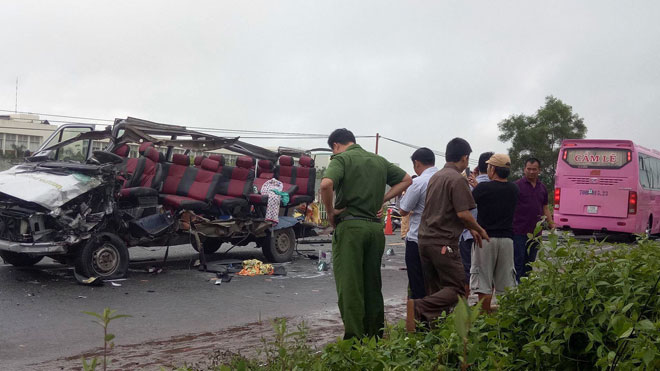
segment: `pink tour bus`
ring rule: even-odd
[[[573,230],[576,235],[596,232],[643,233],[654,234],[660,232],[660,152],[642,147],[628,140],[582,140],[572,139],[563,141],[559,154],[555,178],[554,203],[554,221],[559,228]]]

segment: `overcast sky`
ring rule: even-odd
[[[589,138],[625,138],[660,150],[660,1],[583,1],[309,1],[58,1],[3,1],[0,6],[0,30],[3,52],[0,58],[0,109],[14,110],[15,82],[19,78],[18,110],[104,118],[132,116],[160,122],[209,127],[313,133],[328,133],[338,127],[347,127],[357,135],[381,135],[443,151],[448,140],[458,135],[470,141],[476,154],[487,150],[506,151],[508,144],[497,142],[497,123],[514,113],[533,114],[544,102],[544,96],[553,95],[567,103],[585,120]],[[409,172],[411,149],[383,141],[380,153]],[[314,147],[325,146],[325,140],[247,140],[256,144]],[[373,152],[374,140],[361,138],[358,142]]]

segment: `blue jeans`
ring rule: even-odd
[[[513,239],[514,245],[514,261],[517,281],[520,282],[520,277],[526,277],[532,269],[530,263],[535,261],[538,250],[536,241],[527,241],[528,237],[525,235],[514,235]]]
[[[468,284],[470,281],[471,256],[471,251],[474,240],[472,239],[463,240],[461,239],[459,243],[459,247],[461,258],[464,268],[466,280]]]

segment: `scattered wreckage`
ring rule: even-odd
[[[179,126],[160,124],[129,117],[115,120],[114,126],[96,132],[93,125],[63,125],[46,140],[43,145],[22,164],[0,173],[0,255],[6,262],[16,266],[31,266],[47,256],[57,261],[74,266],[80,275],[105,279],[123,277],[127,274],[129,259],[128,246],[167,246],[191,242],[205,264],[204,254],[213,253],[224,243],[242,246],[254,241],[270,262],[282,262],[290,260],[302,231],[300,220],[287,215],[293,206],[314,202],[315,169],[312,158],[301,152],[296,166],[290,149],[276,152],[243,142],[236,138],[218,137]],[[275,223],[265,219],[268,196],[258,193],[262,185],[271,179],[278,179],[289,203],[279,205],[279,222]],[[221,148],[240,154],[233,165],[226,164],[223,156],[209,152]],[[191,152],[210,155],[187,156]]]

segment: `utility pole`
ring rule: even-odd
[[[380,136],[378,132],[376,135],[376,139],[375,154],[378,154],[379,144],[379,140]]]
[[[18,77],[16,77],[16,81],[15,96],[15,113],[17,113],[17,103],[18,87]]]

